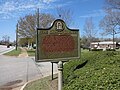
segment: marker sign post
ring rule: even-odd
[[[36,43],[37,47],[36,56],[36,61],[40,62],[41,60],[41,62],[50,61],[50,62],[55,61],[55,62],[58,61],[68,60],[74,58],[79,58],[80,56],[80,51],[79,47],[80,49],[79,40],[79,30],[77,29],[71,29],[67,28],[65,22],[63,20],[59,19],[58,19],[54,21],[52,26],[50,28],[46,29],[42,29],[38,28],[37,31],[37,45]]]
[[[79,30],[77,29],[69,29],[66,25],[64,21],[60,19],[56,19],[58,20],[55,20],[50,28],[46,29],[37,28],[37,40],[36,47],[37,45],[36,50],[36,62],[47,62],[45,61],[55,62],[62,61],[58,63],[58,69],[60,72],[59,76],[60,75],[63,75],[61,74],[62,72],[61,62],[63,61],[70,60],[75,58],[79,58],[80,56],[80,52],[79,35]],[[58,90],[61,90],[62,85],[57,85],[61,87],[58,88]],[[60,79],[60,82],[62,82],[61,80],[63,79]]]

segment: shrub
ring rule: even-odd
[[[103,51],[103,49],[91,49],[91,51]]]
[[[120,52],[116,52],[109,51],[111,52],[104,51],[106,52],[91,52],[81,53],[81,59],[79,60],[73,60],[69,62],[65,63],[63,72],[64,80],[64,85],[63,90],[120,90],[120,58]],[[75,69],[77,66],[83,64],[87,59],[88,61],[83,67]]]
[[[115,49],[106,49],[106,51],[115,51]]]

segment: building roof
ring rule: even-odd
[[[90,44],[113,44],[113,42],[114,41],[105,41],[101,42],[93,42]],[[115,42],[114,42],[115,45],[117,43]]]

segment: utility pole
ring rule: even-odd
[[[37,8],[37,28],[39,28],[39,8]]]
[[[37,22],[36,35],[36,46],[38,45],[38,40],[37,35],[38,33],[37,28],[39,28],[39,8],[37,8],[37,14],[36,12],[37,16]],[[36,48],[35,59],[36,61],[38,58],[38,54],[37,56],[38,51],[37,53],[38,49],[37,46]]]
[[[17,51],[18,43],[18,23],[16,26],[16,49]]]
[[[114,35],[115,33],[113,28],[113,51],[115,49],[114,46],[114,40],[115,42],[114,38]]]

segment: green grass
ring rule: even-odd
[[[52,90],[51,87],[55,89],[53,90],[57,90],[57,82],[56,78],[53,82],[51,79],[51,76],[50,76],[43,78],[35,81],[28,84],[27,85],[23,90]],[[57,75],[54,75],[55,78]]]
[[[15,50],[15,49],[9,52],[4,54],[4,55],[11,56],[17,56],[21,53],[21,49],[19,47],[18,50]]]
[[[63,90],[120,90],[120,52],[113,52],[109,51],[103,52],[99,51],[101,52],[93,51],[95,52],[83,52],[80,60],[76,60],[72,61],[69,62],[64,65],[64,86]],[[82,64],[86,61],[88,62],[86,64]],[[78,68],[77,66],[79,65],[80,67]],[[76,68],[77,67],[77,70]]]
[[[88,52],[90,50],[86,49],[81,48],[81,52]]]
[[[27,50],[28,56],[35,56],[35,50],[31,49],[33,50]]]

